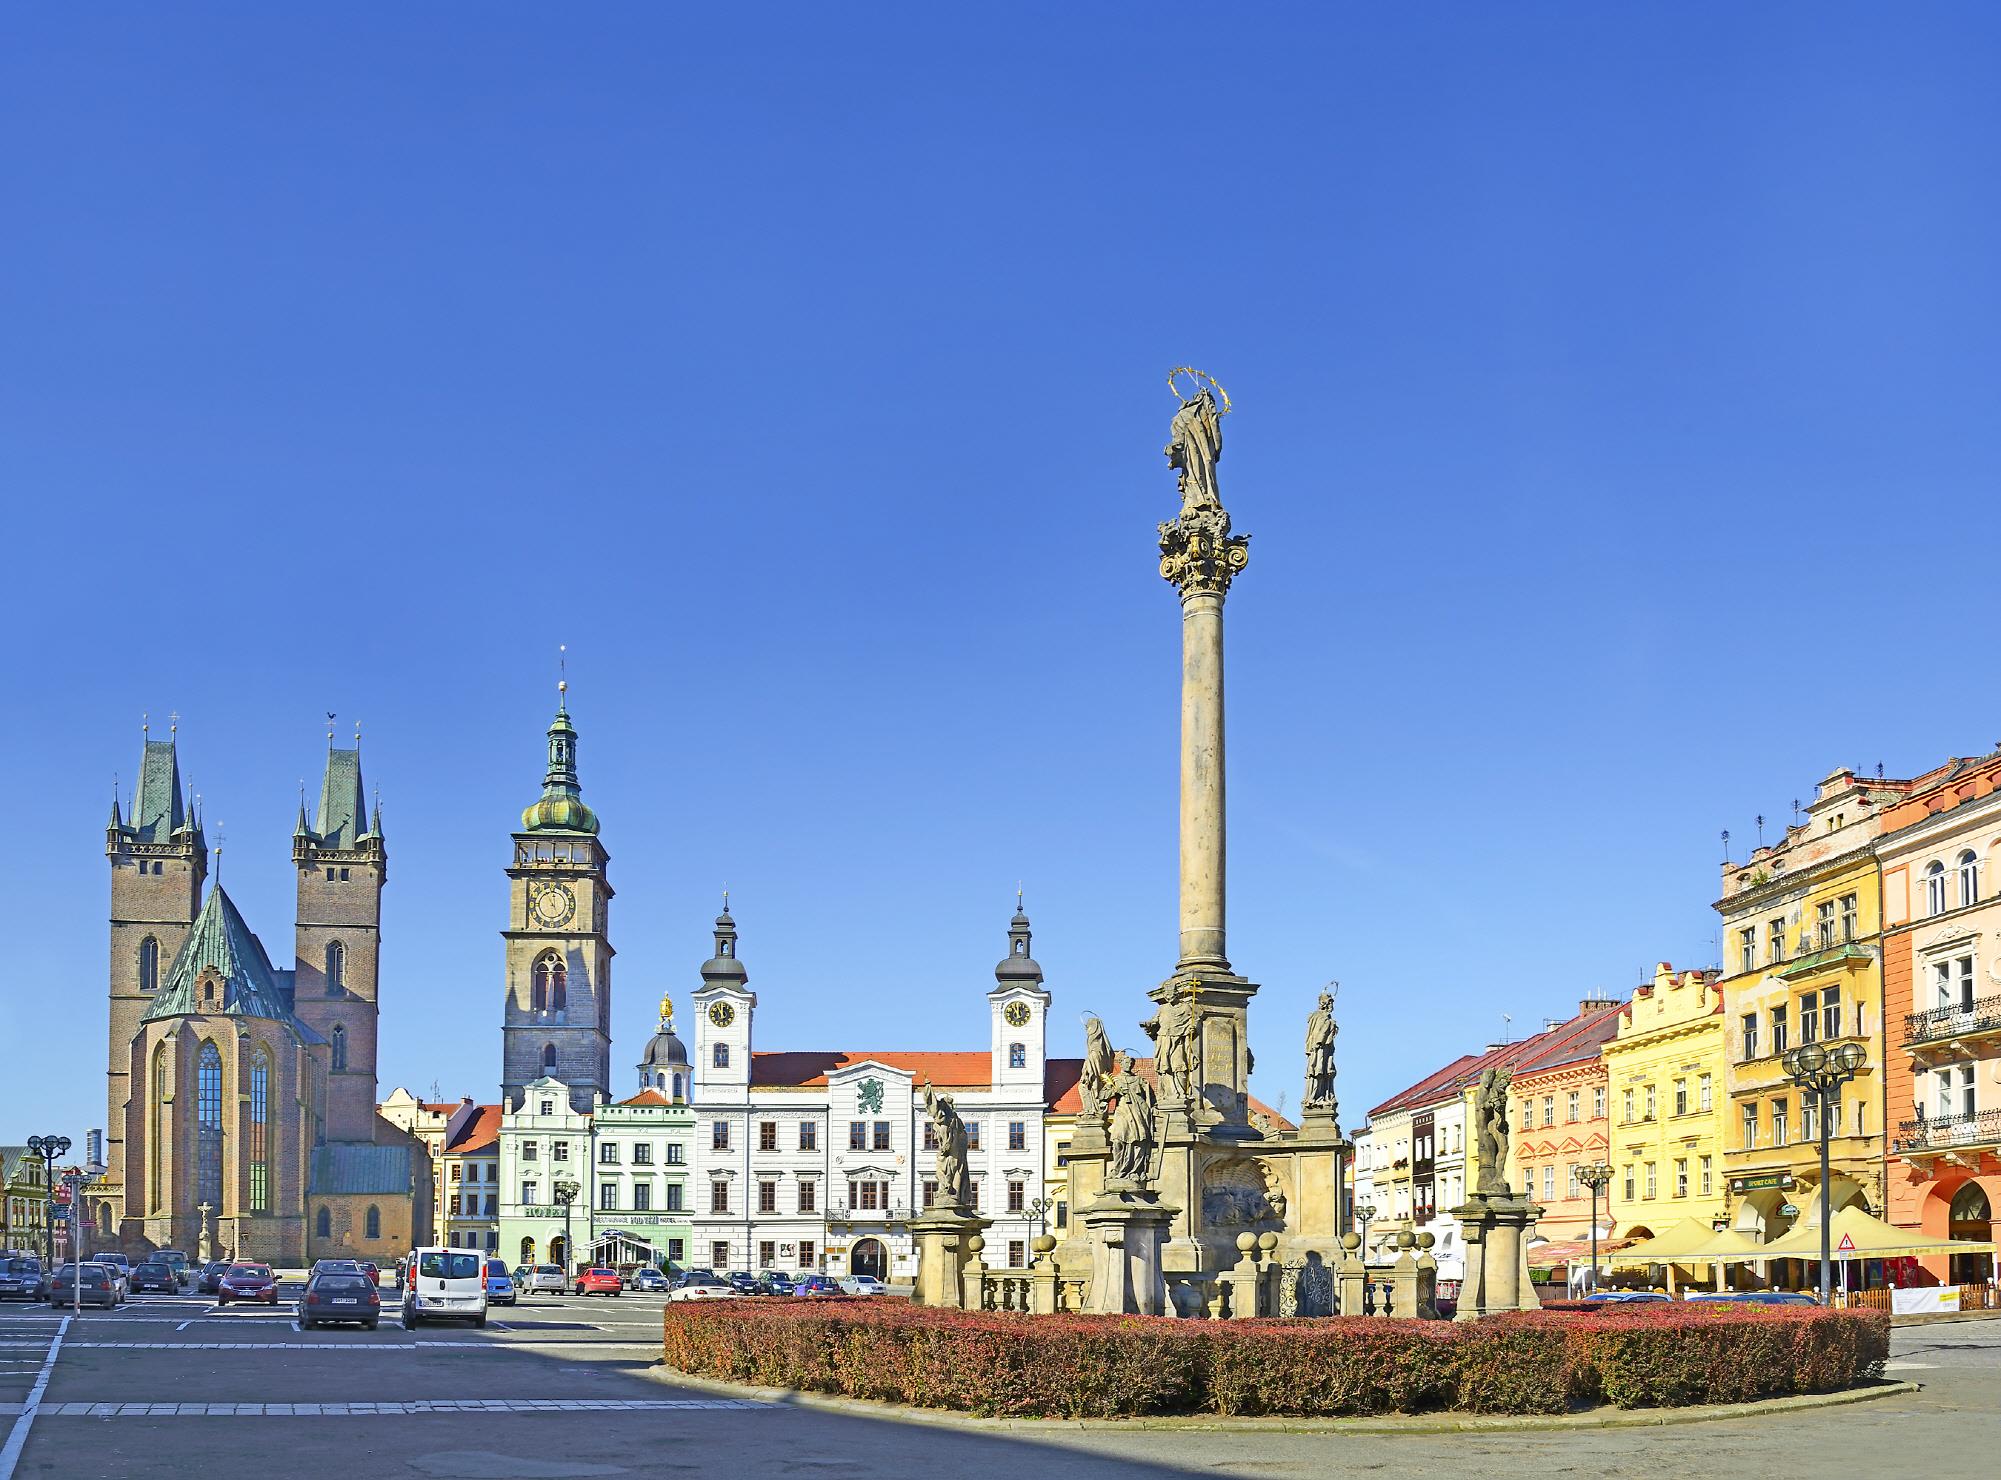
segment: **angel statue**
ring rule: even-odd
[[[1093,1013],[1084,1019],[1086,1050],[1081,1069],[1079,1084],[1083,1113],[1087,1121],[1101,1123],[1103,1118],[1103,1081],[1113,1066],[1113,1054],[1102,1021]]]
[[[1132,1054],[1123,1051],[1116,1056],[1114,1070],[1104,1083],[1105,1096],[1115,1101],[1108,1129],[1109,1150],[1108,1185],[1121,1182],[1132,1188],[1142,1188],[1147,1184],[1154,1142],[1154,1096],[1152,1086],[1136,1072]]]
[[[1507,1163],[1509,1150],[1508,1095],[1511,1084],[1511,1073],[1490,1067],[1481,1076],[1476,1094],[1476,1193],[1506,1195],[1509,1191],[1507,1183]]]
[[[1205,385],[1183,401],[1171,422],[1170,437],[1164,451],[1168,464],[1176,470],[1183,511],[1221,510],[1217,473],[1221,452],[1220,413],[1211,389]]]
[[[934,1129],[936,1146],[937,1207],[963,1210],[968,1200],[967,1134],[964,1124],[949,1096],[937,1094],[927,1077],[924,1086],[923,1103]]]

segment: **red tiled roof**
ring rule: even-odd
[[[764,1051],[752,1054],[751,1085],[769,1087],[824,1087],[829,1074],[870,1061],[909,1072],[919,1084],[927,1080],[942,1087],[985,1088],[990,1084],[992,1059],[990,1052],[934,1052],[920,1051],[848,1052]]]
[[[622,1106],[638,1106],[647,1107],[672,1105],[672,1100],[656,1089],[650,1087],[632,1096],[616,1103]]]
[[[460,1155],[483,1151],[491,1144],[496,1144],[502,1116],[502,1105],[483,1105],[476,1108],[478,1112],[462,1126],[458,1134],[443,1147],[446,1154]]]
[[[1417,1104],[1427,1103],[1444,1096],[1448,1088],[1455,1080],[1481,1062],[1485,1055],[1464,1055],[1373,1108],[1368,1113],[1370,1118]]]

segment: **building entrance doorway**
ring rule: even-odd
[[[1952,1239],[1986,1242],[1992,1239],[1991,1204],[1985,1191],[1978,1183],[1968,1182],[1954,1197],[1949,1210],[1948,1237]],[[1950,1280],[1956,1284],[1984,1283],[1993,1267],[1993,1255],[1983,1254],[1952,1255],[1950,1261]]]
[[[888,1262],[886,1252],[881,1242],[874,1238],[864,1238],[857,1241],[851,1248],[848,1261],[850,1274],[856,1276],[867,1276],[886,1281],[888,1273]]]

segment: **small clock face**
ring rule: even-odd
[[[718,1001],[711,1004],[708,1010],[709,1019],[716,1027],[727,1028],[734,1022],[735,1013],[733,1005],[726,1001]]]
[[[536,922],[547,928],[557,928],[569,922],[575,911],[575,897],[567,886],[557,883],[543,885],[536,893],[531,908]]]
[[[1026,1002],[1016,1001],[1008,1005],[1004,1012],[1005,1022],[1014,1027],[1019,1028],[1027,1025],[1031,1017],[1031,1010]]]

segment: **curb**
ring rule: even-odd
[[[1425,1435],[1476,1432],[1561,1432],[1682,1425],[1837,1407],[1921,1392],[1922,1383],[1883,1380],[1833,1393],[1794,1395],[1745,1403],[1668,1409],[1606,1409],[1561,1416],[1430,1414],[1359,1418],[1241,1417],[1209,1415],[1071,1419],[983,1417],[946,1410],[756,1386],[686,1374],[657,1361],[638,1375],[664,1384],[773,1404],[911,1424],[955,1427],[987,1432],[1043,1433],[1166,1430],[1254,1433],[1331,1433],[1386,1435]]]

